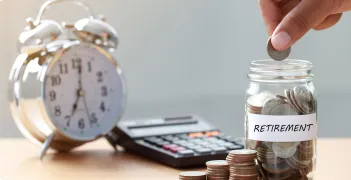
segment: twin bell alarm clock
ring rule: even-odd
[[[105,136],[114,147],[113,137],[109,134],[123,114],[126,100],[126,89],[122,71],[119,64],[110,53],[114,51],[118,44],[118,38],[116,30],[102,18],[96,17],[89,6],[85,2],[62,0],[50,0],[43,4],[35,20],[29,18],[24,32],[19,35],[19,53],[13,64],[9,77],[9,104],[14,121],[21,132],[26,138],[42,147],[40,157],[42,158],[49,148],[59,151],[69,151],[79,146]],[[72,24],[60,23],[50,19],[44,19],[43,15],[50,6],[62,2],[72,2],[87,10],[91,14],[87,17],[79,20]]]

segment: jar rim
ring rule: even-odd
[[[275,81],[273,82],[280,81],[302,81],[311,80],[313,77],[312,71],[313,65],[311,62],[306,60],[288,59],[281,61],[277,61],[270,59],[266,59],[262,60],[256,60],[251,62],[248,76],[251,80],[256,81]]]
[[[266,59],[262,60],[256,60],[251,62],[250,66],[250,70],[256,70],[257,68],[262,69],[270,69],[275,70],[273,69],[280,70],[291,70],[308,69],[312,69],[313,66],[311,62],[306,60],[288,59],[281,61],[277,61],[270,59]]]

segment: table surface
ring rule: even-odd
[[[69,153],[61,153],[49,152],[41,162],[39,159],[39,147],[33,145],[25,139],[0,139],[0,180],[7,180],[74,180],[78,179],[91,180],[114,180],[118,179],[129,180],[138,180],[142,179],[159,180],[165,180],[178,179],[178,174],[180,171],[195,170],[205,170],[205,167],[197,169],[176,169],[168,167],[138,156],[123,151],[115,152],[104,140],[100,140],[84,145]],[[333,179],[342,180],[348,179],[351,168],[348,163],[351,161],[351,157],[347,154],[351,152],[351,139],[319,139],[317,145],[317,167],[315,179],[320,180],[329,180]]]

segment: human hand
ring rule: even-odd
[[[261,11],[268,33],[272,37],[271,41],[273,46],[276,50],[286,50],[303,36],[311,29],[320,30],[326,29],[336,24],[340,20],[342,13],[351,9],[351,0],[259,0]]]

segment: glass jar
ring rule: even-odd
[[[246,103],[245,132],[246,148],[257,150],[257,162],[262,179],[289,179],[293,180],[300,179],[313,179],[316,162],[317,119],[317,105],[316,92],[313,83],[312,65],[309,61],[288,59],[283,61],[265,60],[259,60],[251,62],[249,75],[250,83],[246,93]]]

